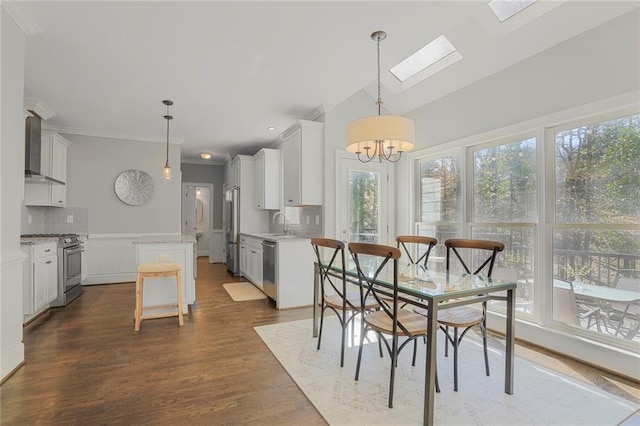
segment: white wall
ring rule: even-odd
[[[22,266],[25,257],[20,250],[20,208],[23,195],[24,167],[24,137],[25,125],[23,108],[24,74],[26,36],[13,21],[2,7],[0,7],[1,31],[1,77],[0,156],[0,302],[0,379],[3,379],[24,360],[24,346],[22,342]]]
[[[377,114],[377,108],[373,99],[365,91],[360,91],[345,101],[336,106],[332,110],[325,113],[324,144],[324,234],[328,238],[342,239],[336,236],[336,199],[338,195],[336,189],[336,151],[344,149],[346,128],[349,122],[367,116]]]
[[[441,99],[415,110],[406,115],[416,122],[416,132],[417,148],[424,148],[517,123],[630,91],[638,88],[640,56],[638,45],[640,34],[640,11],[636,10],[567,41]]]
[[[173,171],[173,183],[164,183],[161,178],[161,172],[166,159],[166,145],[158,143],[133,141],[73,135],[64,135],[71,143],[68,149],[67,192],[67,206],[89,207],[89,234],[134,233],[139,234],[180,233],[181,195],[180,156],[180,146],[171,144],[169,153],[170,165]],[[153,196],[146,204],[139,206],[128,205],[119,200],[115,194],[114,183],[120,173],[130,169],[137,169],[147,172],[154,180],[155,188]]]

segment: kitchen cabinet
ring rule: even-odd
[[[28,256],[28,260],[24,263],[23,280],[23,312],[26,321],[40,312],[49,307],[49,303],[55,300],[58,295],[58,276],[57,253],[57,241],[44,241],[40,243],[28,244],[22,244],[21,249]]]
[[[313,292],[314,266],[315,256],[309,239],[294,238],[296,239],[289,239],[277,240],[276,273],[276,305],[278,309],[286,309],[313,305]]]
[[[25,183],[25,205],[32,206],[49,206],[62,207],[66,206],[66,183],[67,149],[69,142],[57,133],[46,132],[42,132],[41,139],[41,174],[52,178],[64,183],[61,184],[49,182],[35,183]]]
[[[236,172],[235,172],[237,183],[236,187],[240,189],[238,198],[239,202],[239,216],[238,220],[240,233],[266,232],[269,228],[269,212],[265,210],[259,210],[255,208],[255,162],[252,156],[237,155],[232,162],[232,170],[235,166]]]
[[[255,285],[262,290],[263,288],[263,279],[262,262],[263,256],[262,239],[243,235],[240,236],[240,270],[242,275]]]
[[[261,149],[258,153],[254,155],[255,169],[255,208],[259,210],[279,210],[281,207],[281,151],[274,149]]]
[[[241,181],[241,168],[242,168],[241,164],[243,156],[237,156],[231,161],[230,178],[230,184],[231,188],[235,188],[240,187]]]
[[[285,206],[318,205],[322,205],[323,189],[323,164],[322,160],[323,134],[324,123],[301,120],[283,133],[283,201]]]

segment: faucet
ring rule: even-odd
[[[283,220],[283,235],[286,235],[288,231],[287,227],[286,216],[284,213],[280,212],[275,212],[272,219],[272,223],[275,223],[276,217],[281,216],[282,216]]]

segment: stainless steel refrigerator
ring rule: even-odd
[[[226,219],[225,228],[226,250],[226,258],[227,270],[237,276],[240,273],[239,268],[239,226],[240,198],[239,194],[240,188],[235,188],[225,193],[225,207]]]

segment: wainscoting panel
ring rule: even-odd
[[[24,362],[23,326],[23,264],[26,259],[25,255],[21,250],[14,253],[2,253],[2,262],[0,266],[0,322],[1,326],[0,341],[0,378],[3,379]]]
[[[136,248],[132,241],[139,239],[147,234],[90,234],[85,243],[85,254],[87,257],[87,277],[83,284],[85,285],[128,282],[135,281],[136,261]]]

